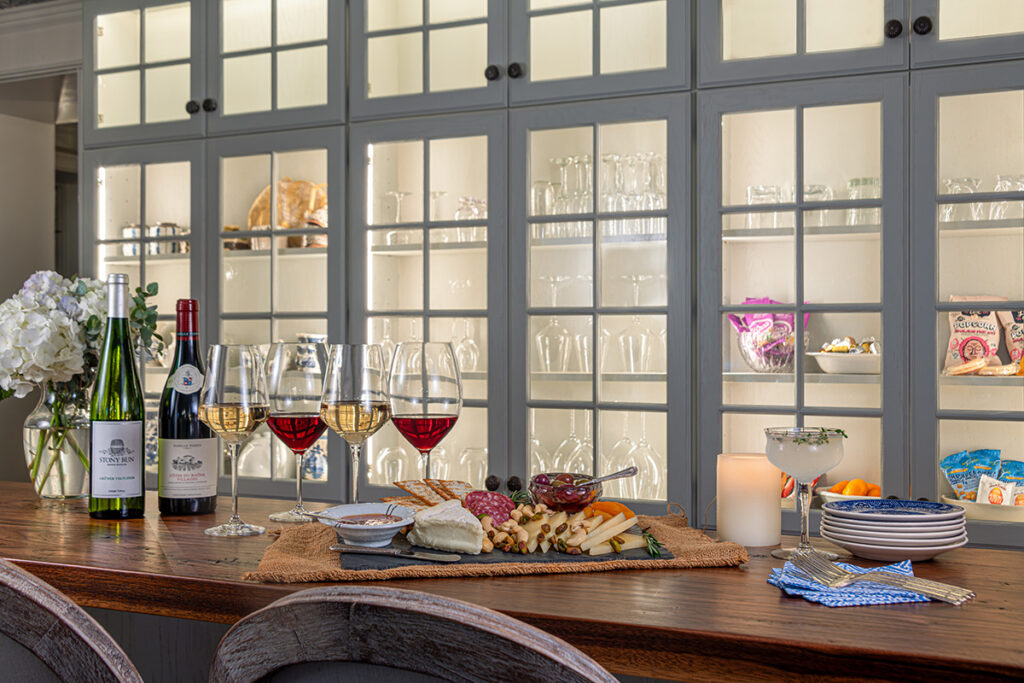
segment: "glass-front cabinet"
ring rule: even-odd
[[[80,118],[85,144],[105,144],[171,137],[195,137],[202,134],[204,122],[199,114],[205,81],[202,39],[204,2],[161,0],[92,0],[83,4],[83,59],[85,78],[79,87],[82,94]]]
[[[912,64],[918,66],[957,62],[990,60],[994,58],[1011,58],[1024,56],[1024,4],[1015,0],[912,0]]]
[[[360,489],[370,497],[383,496],[393,482],[430,476],[445,479],[463,479],[480,488],[489,474],[505,478],[507,450],[506,402],[507,304],[506,279],[507,247],[506,222],[505,113],[486,113],[353,125],[350,138],[352,186],[349,240],[352,291],[349,299],[350,341],[380,343],[388,365],[401,341],[438,341],[451,343],[460,369],[463,386],[463,405],[457,424],[431,455],[429,476],[418,453],[389,423],[368,441],[362,466]]]
[[[914,434],[914,494],[940,500],[955,496],[944,472],[959,457],[992,457],[995,450],[997,477],[1012,477],[1010,461],[1024,462],[1024,369],[1020,366],[1024,345],[1024,72],[1018,64],[954,67],[918,75],[911,104],[917,113],[912,150],[919,165],[913,177],[914,202],[912,208],[914,250],[911,255],[914,290],[911,317],[911,378],[916,397],[912,430]],[[1017,506],[992,505],[980,499],[968,507],[971,541],[996,544],[1024,544],[1024,519]]]
[[[698,236],[698,426],[699,462],[698,510],[709,506],[715,490],[715,458],[718,453],[764,452],[764,426],[838,426],[848,434],[843,462],[817,482],[820,487],[857,478],[880,485],[882,495],[909,495],[906,473],[906,265],[907,227],[904,206],[907,77],[891,75],[808,83],[740,88],[698,94],[700,155],[698,166],[699,219]]]
[[[207,142],[207,239],[206,336],[206,342],[258,344],[266,350],[272,341],[323,343],[344,338],[345,283],[344,240],[344,144],[342,131],[335,127],[283,133],[224,138]],[[245,493],[256,494],[282,493],[281,480],[295,481],[294,455],[262,425],[241,449],[238,462]],[[310,495],[331,498],[340,495],[347,475],[339,454],[343,453],[333,434],[326,436],[307,453],[304,473]]]
[[[664,510],[664,500],[689,504],[691,448],[688,356],[690,272],[689,261],[689,98],[676,95],[605,101],[598,105],[562,105],[513,111],[510,131],[510,255],[509,418],[509,473],[522,476],[545,472],[611,473],[637,463],[639,476],[607,485],[606,495]]]
[[[127,273],[131,290],[143,283],[157,282],[160,286],[158,295],[150,301],[158,306],[158,331],[169,345],[162,354],[146,358],[142,366],[141,380],[146,400],[146,469],[155,484],[157,457],[157,435],[156,412],[172,358],[175,326],[175,301],[203,291],[205,258],[203,220],[203,176],[202,147],[200,143],[184,143],[88,152],[84,158],[83,212],[95,228],[81,244],[82,273],[104,280],[109,273]]]

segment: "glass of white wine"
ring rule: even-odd
[[[199,418],[227,443],[231,455],[232,513],[228,522],[205,530],[206,534],[214,536],[249,536],[265,533],[265,527],[244,523],[238,516],[237,473],[238,452],[241,445],[269,415],[269,404],[262,358],[258,348],[250,345],[211,345],[208,352],[206,377],[202,388]]]
[[[352,466],[350,470],[351,490],[350,503],[358,503],[359,461],[364,442],[380,429],[390,418],[391,413],[387,388],[388,378],[381,347],[376,344],[338,344],[332,346],[328,360],[320,411],[321,420],[349,444]]]

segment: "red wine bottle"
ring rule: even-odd
[[[159,406],[159,446],[158,450],[159,484],[158,504],[160,513],[166,515],[185,515],[211,513],[216,509],[216,493],[218,477],[218,440],[208,426],[199,419],[200,393],[203,384],[205,371],[200,349],[198,323],[198,300],[180,298],[177,302],[177,326],[175,355]]]

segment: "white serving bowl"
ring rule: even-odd
[[[946,495],[941,496],[943,502],[959,506],[964,508],[968,519],[972,519],[992,521],[1003,521],[1024,522],[1024,506],[1018,505],[997,505],[957,499]]]
[[[846,500],[850,500],[874,498],[878,498],[878,496],[869,496],[865,495],[861,496],[850,495],[846,495],[829,491],[829,487],[820,487],[815,492],[825,503]]]
[[[813,357],[823,372],[830,374],[880,374],[881,360],[881,355],[864,353],[858,354],[813,352],[806,355]]]
[[[401,521],[388,524],[369,526],[335,523],[322,518],[316,518],[319,522],[334,528],[340,540],[346,544],[367,547],[384,547],[390,544],[394,536],[404,527],[413,523],[414,512],[408,508],[385,503],[362,503],[335,506],[322,510],[317,514],[338,519],[352,515],[369,514],[389,514],[399,517]]]

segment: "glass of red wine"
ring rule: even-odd
[[[430,452],[450,432],[458,418],[462,403],[462,390],[460,373],[452,345],[438,342],[404,342],[397,345],[391,367],[389,387],[392,421],[397,430],[419,451],[422,457],[424,477],[430,477]]]
[[[269,515],[272,521],[287,523],[312,522],[303,505],[302,488],[304,455],[320,438],[328,427],[320,418],[320,405],[327,358],[325,345],[316,343],[279,342],[271,345],[266,361],[266,371],[269,400],[268,428],[294,453],[296,468],[296,505],[290,510]]]

